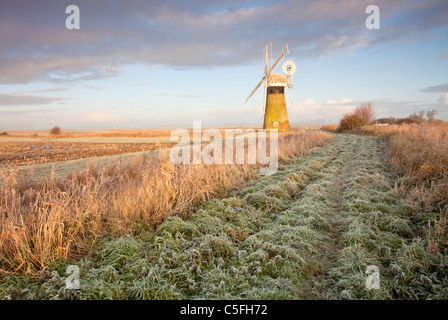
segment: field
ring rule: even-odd
[[[50,179],[36,186],[16,178],[17,172],[5,175],[0,197],[2,207],[1,252],[3,279],[0,285],[0,299],[53,299],[446,299],[448,295],[447,178],[448,144],[445,126],[369,126],[350,134],[333,134],[321,131],[297,131],[279,136],[280,169],[275,175],[260,177],[255,166],[241,165],[171,165],[162,152],[156,157],[145,157],[114,165],[99,172],[95,166],[87,167],[79,173],[59,181]],[[81,290],[70,290],[65,287],[67,265],[77,265],[81,271]],[[380,273],[379,289],[366,288],[367,269],[374,265]]]
[[[9,141],[5,142],[0,140],[0,167],[12,167],[72,160],[102,156],[153,150],[170,147],[174,143],[134,143],[129,143],[86,142],[54,141]]]
[[[15,167],[66,161],[89,158],[147,151],[167,148],[174,145],[170,140],[170,130],[164,130],[70,130],[57,135],[51,135],[45,131],[13,131],[4,136],[0,136],[0,168],[5,167],[11,168]]]
[[[133,130],[68,130],[59,135],[51,135],[46,131],[14,131],[5,136],[0,136],[0,169],[18,170],[28,177],[32,177],[33,182],[41,182],[51,175],[60,178],[68,177],[72,172],[78,172],[87,166],[93,165],[105,167],[113,162],[131,160],[138,156],[151,156],[161,150],[167,149],[177,144],[170,141],[171,130],[163,129]],[[302,132],[306,130],[317,130],[317,126],[309,126],[292,128],[293,132]],[[225,138],[225,130],[230,128],[220,128],[221,136]],[[247,128],[239,128],[244,133]],[[193,131],[189,129],[190,139]]]

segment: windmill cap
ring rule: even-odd
[[[287,80],[285,75],[284,74],[272,73],[268,75],[267,80],[267,85],[270,86],[287,86]]]

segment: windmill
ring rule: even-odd
[[[246,103],[264,82],[264,120],[263,129],[269,130],[274,129],[278,129],[278,131],[289,131],[290,129],[286,104],[285,93],[285,88],[288,86],[292,102],[292,96],[291,92],[292,84],[292,76],[296,70],[295,64],[290,60],[284,62],[282,66],[282,70],[284,74],[272,72],[281,59],[285,60],[289,53],[288,47],[287,43],[274,62],[270,62],[272,59],[272,52],[269,56],[269,51],[272,51],[272,42],[265,46],[264,54],[265,66],[265,75],[247,98]]]

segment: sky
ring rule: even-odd
[[[280,1],[216,0],[163,1],[123,0],[39,0],[0,0],[0,130],[49,129],[57,125],[63,129],[192,127],[193,121],[202,121],[203,127],[244,126],[263,126],[263,89],[259,90],[245,103],[247,97],[264,75],[263,51],[266,44],[272,41],[272,52],[275,57],[287,43],[289,50],[286,60],[293,60],[297,67],[291,96],[287,93],[288,112],[291,125],[311,125],[337,123],[344,113],[350,112],[358,105],[369,101],[376,107],[377,117],[404,117],[418,110],[437,110],[439,119],[448,120],[448,4],[446,0],[367,0],[289,0]],[[65,12],[68,5],[76,5],[80,12],[80,29],[66,29],[66,21],[70,14]],[[371,13],[365,13],[369,4],[379,7],[379,29],[368,29],[365,24]]]

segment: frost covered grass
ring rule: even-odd
[[[406,266],[399,265],[395,266],[394,271],[398,280],[406,289],[398,290],[400,296],[407,298],[440,297],[439,290],[440,286],[446,285],[448,258],[448,151],[447,123],[432,124],[394,125],[380,127],[368,126],[360,129],[359,133],[367,135],[374,135],[383,138],[387,144],[387,150],[393,166],[393,170],[398,176],[395,187],[396,192],[407,205],[407,213],[412,223],[416,238],[398,253],[405,256],[399,260]],[[426,273],[420,279],[416,279],[411,276],[415,270]]]
[[[436,125],[426,124],[416,125],[393,125],[385,127],[379,127],[369,126],[362,129],[359,133],[380,136],[386,140],[389,153],[394,167],[394,171],[400,175],[397,185],[397,189],[409,205],[412,218],[424,233],[420,235],[427,240],[427,249],[432,253],[438,253],[443,256],[447,256],[448,246],[448,146],[447,123],[441,123]]]
[[[262,177],[244,189],[231,191],[228,198],[210,200],[188,218],[177,216],[168,217],[154,232],[146,231],[119,238],[105,237],[97,244],[88,256],[77,261],[55,260],[38,280],[27,276],[10,276],[4,279],[0,287],[0,298],[13,299],[23,298],[28,299],[397,299],[448,298],[448,285],[445,260],[425,249],[425,240],[419,237],[418,227],[408,215],[409,205],[402,202],[399,198],[385,153],[385,142],[379,138],[353,135],[336,135],[333,143],[315,150],[309,155],[289,161],[275,175]],[[80,269],[81,290],[65,290],[65,267],[75,263]],[[378,266],[380,273],[380,289],[366,289],[366,268],[371,265]]]
[[[352,143],[346,145],[346,166],[341,176],[340,215],[336,221],[339,226],[337,246],[342,249],[335,255],[335,264],[327,273],[334,284],[333,289],[334,298],[349,299],[444,299],[448,296],[448,280],[446,270],[446,260],[440,259],[440,256],[425,251],[425,241],[419,237],[419,226],[414,224],[408,213],[410,208],[399,198],[394,186],[394,182],[385,153],[384,141],[376,138],[353,137]],[[366,268],[370,265],[378,266],[380,273],[380,289],[366,289]]]

